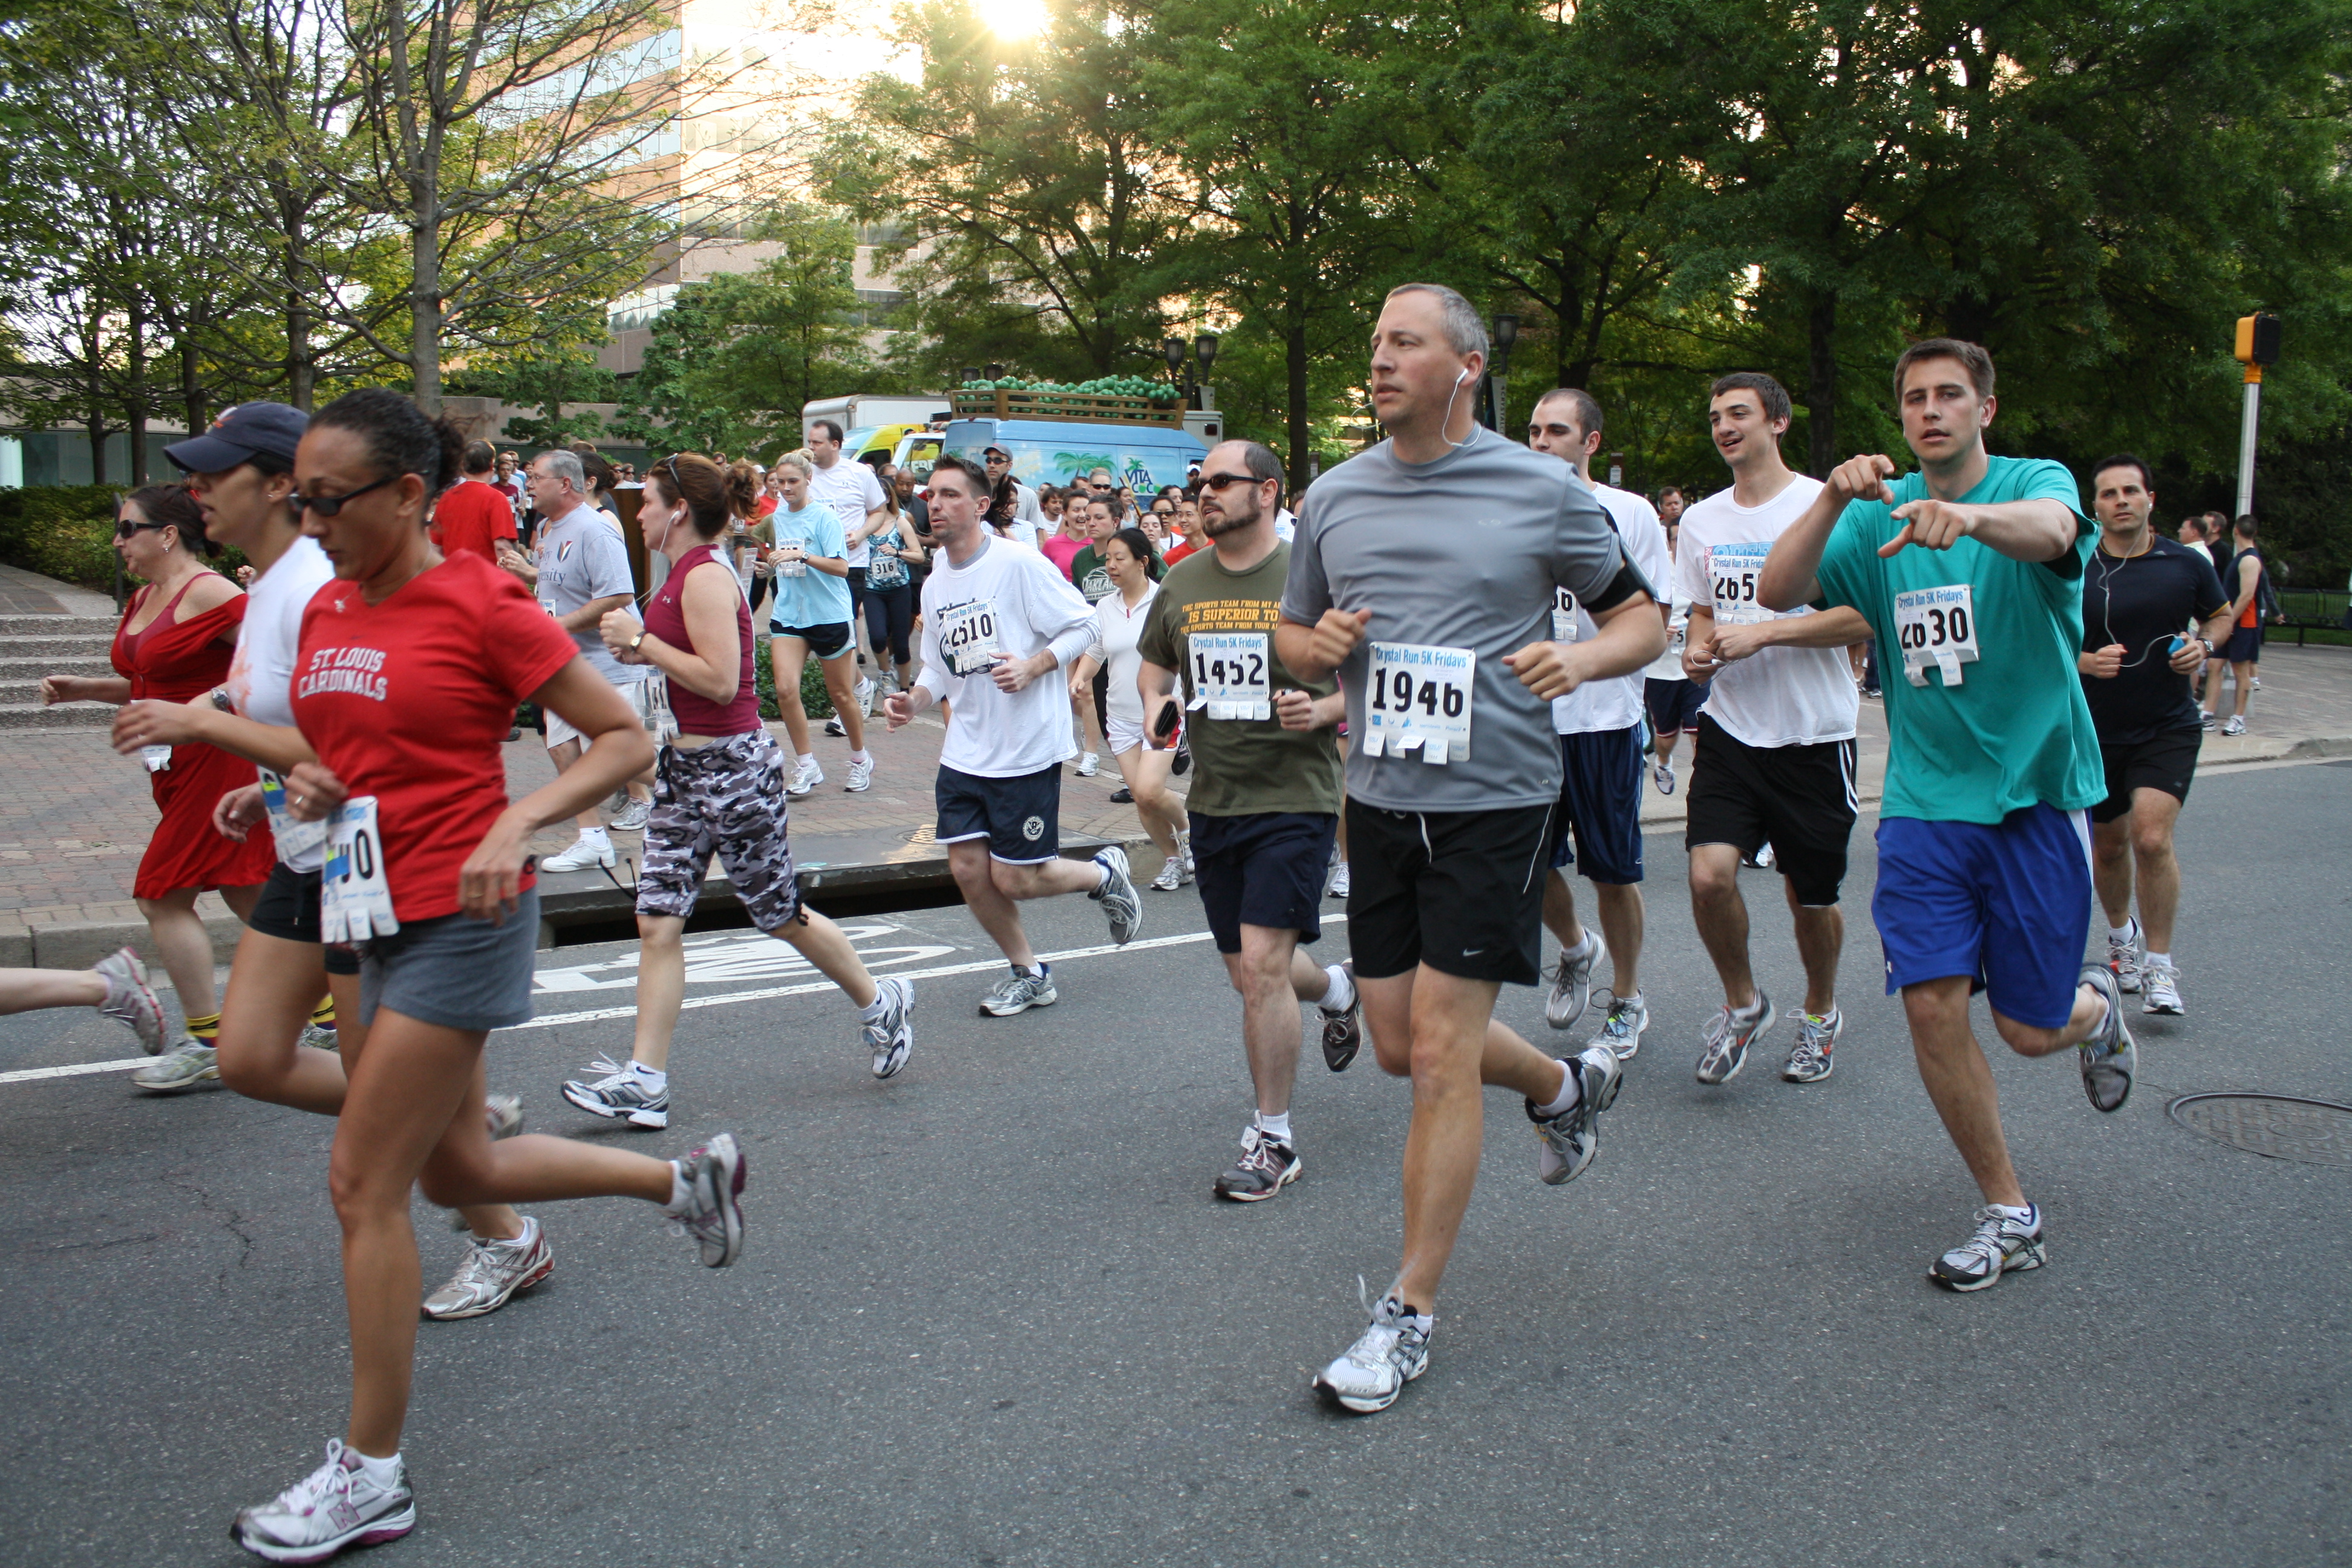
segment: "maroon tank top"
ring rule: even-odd
[[[737,692],[724,706],[690,691],[674,680],[668,682],[669,705],[682,732],[715,737],[753,732],[763,728],[759,713],[754,666],[754,647],[749,605],[738,593],[736,608],[741,674]],[[688,631],[681,600],[688,577],[697,566],[717,560],[713,542],[704,542],[688,551],[676,564],[646,605],[643,622],[649,634],[683,651],[696,652]]]

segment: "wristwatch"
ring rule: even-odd
[[[640,646],[647,634],[643,628],[632,638],[627,646],[629,651],[635,652],[639,650]]]
[[[2209,659],[2215,658],[2217,651],[2214,644],[2210,639],[2200,637],[2199,640],[2205,650],[2205,657]]]
[[[209,694],[210,702],[219,710],[226,713],[235,713],[234,705],[225,687],[215,687]]]

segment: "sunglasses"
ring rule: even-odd
[[[157,531],[175,525],[167,523],[142,522],[132,522],[127,520],[118,520],[115,530],[115,538],[119,541],[127,541],[140,531]]]
[[[1202,475],[1200,482],[1203,488],[1221,492],[1227,487],[1237,484],[1250,484],[1265,482],[1249,474],[1230,474]]]
[[[340,496],[304,496],[298,491],[289,493],[286,499],[286,503],[299,523],[306,510],[314,511],[323,518],[333,518],[352,500],[396,482],[404,476],[394,474]]]

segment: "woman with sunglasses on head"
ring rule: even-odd
[[[648,545],[674,557],[677,564],[646,605],[643,624],[627,609],[610,610],[599,626],[606,646],[625,663],[650,665],[665,679],[679,732],[661,750],[635,905],[641,939],[635,1044],[629,1064],[597,1061],[598,1081],[565,1083],[564,1099],[596,1115],[647,1129],[668,1125],[667,1065],[686,986],[683,935],[714,853],[756,927],[798,950],[857,1005],[875,1078],[898,1074],[912,1047],[912,986],[903,978],[873,978],[836,923],[803,906],[789,847],[785,757],[758,715],[750,613],[713,549],[725,526],[727,481],[714,464],[694,454],[667,458],[651,471],[639,512]]]
[[[333,579],[333,567],[289,506],[294,453],[309,416],[284,405],[251,404],[232,410],[203,435],[165,448],[165,457],[184,470],[209,538],[242,552],[257,569],[235,657],[224,683],[187,703],[133,700],[116,717],[116,749],[131,754],[145,745],[203,742],[257,763],[263,777],[219,798],[212,824],[226,839],[242,840],[275,816],[275,830],[264,836],[277,857],[232,963],[217,1042],[219,1080],[244,1096],[331,1116],[341,1113],[348,1082],[339,1046],[356,1057],[362,1047],[357,954],[349,947],[322,945],[319,910],[325,834],[318,825],[286,821],[282,776],[315,754],[293,724],[291,697],[301,617],[312,595]],[[483,1315],[548,1276],[554,1259],[537,1223],[499,1204],[459,1211],[473,1237],[456,1274],[423,1303],[425,1315],[440,1320]],[[485,1111],[495,1136],[520,1130],[520,1106],[511,1096],[492,1096]]]
[[[734,1138],[723,1132],[676,1163],[540,1135],[493,1142],[483,1118],[483,1047],[489,1030],[530,1019],[539,902],[526,846],[533,831],[577,815],[651,761],[642,718],[512,578],[470,553],[442,559],[424,531],[431,500],[456,478],[461,435],[402,395],[380,389],[347,394],[311,418],[294,468],[306,534],[320,542],[337,574],[303,613],[292,715],[317,756],[287,776],[288,808],[299,821],[331,820],[321,904],[322,935],[359,944],[363,1048],[345,1051],[348,1082],[331,1153],[330,1188],[341,1234],[353,1375],[350,1426],[319,1468],[269,1503],[240,1510],[232,1530],[241,1546],[273,1562],[316,1562],[350,1545],[390,1541],[415,1528],[415,1509],[398,1451],[411,1383],[420,1278],[408,1201],[412,1184],[445,1206],[628,1195],[663,1205],[714,1268],[734,1262],[741,1248],[744,1166]],[[562,718],[589,742],[577,763],[518,803],[507,800],[502,741],[514,704],[525,696]]]
[[[1146,745],[1142,701],[1138,682],[1141,662],[1139,643],[1162,574],[1159,560],[1142,530],[1129,526],[1112,534],[1100,547],[1114,589],[1096,603],[1094,641],[1069,673],[1073,694],[1090,689],[1099,669],[1108,674],[1108,708],[1102,719],[1108,745],[1120,769],[1142,825],[1167,859],[1151,886],[1155,890],[1174,891],[1192,879],[1189,816],[1182,799],[1167,787],[1175,752]]]
[[[211,939],[194,906],[201,892],[216,889],[241,919],[253,908],[274,858],[267,834],[244,844],[224,838],[211,828],[212,809],[223,794],[250,781],[245,763],[209,745],[154,743],[140,750],[161,820],[152,832],[134,879],[133,892],[182,1007],[186,1033],[174,1048],[133,1074],[133,1084],[150,1092],[176,1093],[219,1084],[215,1040],[219,1026]],[[41,681],[45,703],[93,700],[121,704],[145,698],[182,702],[216,688],[226,674],[247,602],[245,593],[199,557],[220,553],[220,545],[207,539],[202,514],[184,488],[155,485],[126,496],[118,511],[115,545],[127,571],[147,584],[130,599],[111,649],[112,678],[49,675]]]

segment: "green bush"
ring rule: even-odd
[[[113,534],[117,501],[128,488],[112,486],[66,486],[0,490],[0,562],[102,594],[113,591],[117,562]],[[246,562],[241,552],[229,548],[207,563],[231,577]]]
[[[829,694],[824,685],[820,661],[811,657],[803,664],[801,683],[802,701],[810,721],[819,722],[835,713]],[[782,717],[776,695],[771,653],[772,639],[759,639],[755,660],[755,679],[759,700],[759,711],[763,719],[776,720]]]

